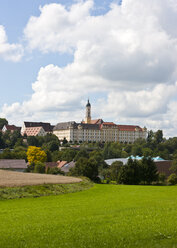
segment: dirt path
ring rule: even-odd
[[[41,174],[33,173],[13,172],[15,171],[0,170],[0,187],[8,187],[21,186],[30,185],[49,184],[63,184],[74,183],[82,181],[81,179],[72,177],[56,175]]]

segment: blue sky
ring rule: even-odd
[[[11,104],[16,101],[20,101],[21,102],[26,99],[29,98],[32,93],[31,83],[35,81],[38,72],[41,66],[45,66],[51,63],[62,67],[73,60],[73,56],[70,54],[58,54],[54,53],[46,54],[42,54],[37,51],[33,51],[32,53],[26,51],[24,58],[18,63],[14,63],[0,59],[0,66],[1,70],[0,77],[0,84],[1,90],[0,105],[3,105],[5,103]],[[43,0],[32,0],[28,1],[20,0],[13,1],[9,0],[0,0],[0,25],[3,25],[5,27],[8,38],[9,43],[25,42],[24,39],[23,30],[31,16],[38,16],[40,13],[39,7],[46,4],[55,3],[60,3],[68,6],[77,1],[61,0],[57,1]],[[109,9],[109,6],[112,1],[95,0],[95,8],[92,12],[93,15],[97,15],[106,13]]]
[[[175,1],[161,0],[154,1],[138,0],[125,0],[121,1],[101,0],[66,1],[32,0],[28,1],[20,0],[13,1],[7,0],[0,0],[0,116],[8,119],[10,123],[21,125],[24,120],[49,121],[54,124],[60,121],[74,120],[78,121],[84,118],[84,108],[86,100],[90,98],[92,105],[92,118],[100,118],[122,124],[137,124],[141,126],[145,126],[149,129],[163,129],[166,136],[176,136],[177,113],[173,110],[177,107],[177,86],[176,82],[177,72],[177,33],[176,29],[177,13],[177,5]]]

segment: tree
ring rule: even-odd
[[[73,160],[77,152],[76,150],[70,149],[66,149],[62,151],[61,154],[62,154],[61,157],[62,160],[69,162]]]
[[[8,124],[8,121],[4,118],[0,118],[0,130],[2,130],[3,126]]]
[[[156,143],[157,141],[157,144],[161,143],[163,140],[163,131],[162,130],[158,130],[157,133],[156,131],[154,136]]]
[[[123,163],[120,161],[116,161],[112,163],[109,170],[110,170],[110,179],[117,182],[119,181],[119,177],[121,169],[122,169]]]
[[[165,183],[166,175],[164,173],[160,173],[158,177],[159,182],[161,183]]]
[[[37,162],[34,167],[34,172],[37,173],[45,173],[45,167],[44,163],[40,162]]]
[[[3,137],[2,132],[0,132],[0,149],[2,149],[6,146],[5,145]]]
[[[88,159],[84,157],[80,157],[77,162],[76,161],[75,167],[70,170],[71,174],[71,175],[78,176],[85,176],[85,172],[87,165]]]
[[[134,144],[132,147],[132,155],[136,156],[139,155],[137,156],[142,156],[142,146],[137,144]]]
[[[172,185],[176,185],[177,183],[177,175],[174,173],[172,174],[168,177],[167,182]]]
[[[153,140],[154,134],[152,130],[150,130],[149,132],[148,130],[147,142],[151,142]]]
[[[75,162],[76,161],[81,157],[89,158],[89,155],[87,151],[85,150],[87,149],[81,149],[76,155],[74,158]]]
[[[38,138],[35,136],[28,136],[27,138],[27,142],[29,146],[38,146],[39,145]]]
[[[63,141],[63,145],[67,144],[68,142],[66,138],[64,137]]]
[[[91,179],[92,180],[96,180],[96,179],[98,176],[98,164],[96,160],[92,157],[88,159],[87,165],[84,172],[84,176],[85,176]]]
[[[30,146],[29,145],[27,152],[27,157],[29,164],[35,163],[36,164],[38,162],[45,162],[47,160],[47,156],[45,152],[43,150],[42,151],[40,147]]]
[[[177,158],[173,160],[172,165],[170,169],[172,171],[176,174],[177,174]]]
[[[119,173],[118,183],[126,184],[131,185],[136,185],[140,183],[141,179],[141,175],[140,170],[139,161],[135,160],[133,160],[130,158],[129,157],[127,164],[121,167],[120,174]]]
[[[70,174],[76,176],[84,176],[90,178],[92,180],[96,180],[96,179],[98,176],[98,164],[96,160],[92,157],[88,159],[84,157],[80,157],[77,162],[76,161],[75,167],[70,170]]]
[[[156,164],[154,162],[151,157],[143,157],[143,158],[140,163],[141,169],[141,181],[148,184],[153,183],[151,182],[156,181],[158,180],[158,176]]]
[[[153,152],[150,148],[143,148],[142,151],[142,155],[145,157],[152,156]]]

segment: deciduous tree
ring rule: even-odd
[[[45,152],[43,150],[42,151],[40,147],[30,146],[29,145],[27,152],[27,157],[29,164],[40,162],[45,162],[47,160],[47,156]]]

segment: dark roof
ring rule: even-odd
[[[89,101],[89,98],[88,101],[86,105],[86,107],[90,107],[91,105]]]
[[[78,123],[77,125],[82,127],[80,128],[87,129],[94,129],[92,130],[96,129],[98,129],[96,130],[100,129],[100,125],[98,124],[89,124],[83,123]]]
[[[25,160],[21,159],[0,159],[0,168],[3,169],[25,169],[27,168],[27,164],[26,164]]]
[[[50,123],[38,122],[26,122],[25,120],[24,125],[25,123],[25,127],[41,127],[42,126],[45,132],[51,132],[53,129]]]
[[[71,126],[76,127],[77,127],[77,126],[76,122],[72,121],[68,122],[58,123],[53,129],[53,131],[58,130],[65,130],[70,128]]]
[[[91,124],[81,123],[77,123],[73,121],[74,122],[69,122],[59,123],[54,127],[53,131],[58,130],[66,130],[70,128],[71,127],[75,128],[75,129],[79,128],[84,129],[94,129],[92,130],[97,129],[97,131],[100,127],[100,125],[98,124]]]
[[[14,125],[7,125],[9,124],[5,125],[5,126],[8,131],[12,131],[19,130],[20,132],[21,128],[22,127],[18,127]]]

